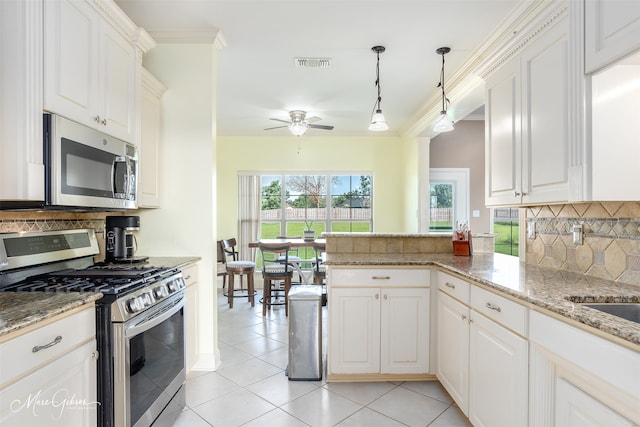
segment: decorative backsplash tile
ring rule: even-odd
[[[0,212],[0,233],[42,231],[50,231],[66,229],[72,229],[91,228],[95,229],[97,233],[103,233],[105,217],[110,213],[85,213],[63,212],[11,212]]]
[[[534,223],[536,231],[535,239],[526,239],[526,262],[585,274],[596,277],[633,284],[640,285],[640,202],[596,202],[565,205],[555,205],[530,207],[526,209],[527,225]],[[571,227],[577,224],[583,224],[583,245],[577,245],[573,243]]]

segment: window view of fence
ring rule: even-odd
[[[261,201],[260,222],[261,238],[274,238],[278,236],[303,237],[303,230],[314,230],[317,236],[328,230],[334,232],[371,232],[373,228],[372,219],[372,175],[271,175],[261,177]]]
[[[519,256],[519,250],[518,246],[519,242],[519,208],[494,208],[493,225],[493,231],[496,237],[495,238],[494,252],[515,256]]]
[[[454,186],[451,184],[430,184],[430,214],[429,231],[453,231],[453,214]]]

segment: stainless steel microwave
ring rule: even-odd
[[[54,114],[44,114],[43,121],[45,177],[45,207],[103,208],[109,210],[136,209],[138,156],[136,147],[126,142]]]

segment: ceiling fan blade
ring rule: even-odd
[[[323,125],[319,125],[309,124],[308,127],[311,128],[327,130],[333,130],[334,128],[334,126]]]
[[[269,120],[278,121],[284,123],[290,124],[291,122],[292,121],[288,121],[275,118],[269,118]]]
[[[313,116],[306,119],[307,123],[314,123],[318,121],[323,120],[321,118],[317,116]]]
[[[282,128],[286,128],[289,126],[279,126],[275,127],[266,128],[263,130],[269,130]]]

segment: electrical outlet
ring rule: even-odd
[[[571,227],[571,230],[573,238],[573,244],[578,245],[582,245],[583,243],[583,225],[581,224],[576,224]]]
[[[527,223],[527,235],[528,239],[535,239],[535,235],[536,231],[535,226],[535,222],[532,221]]]

